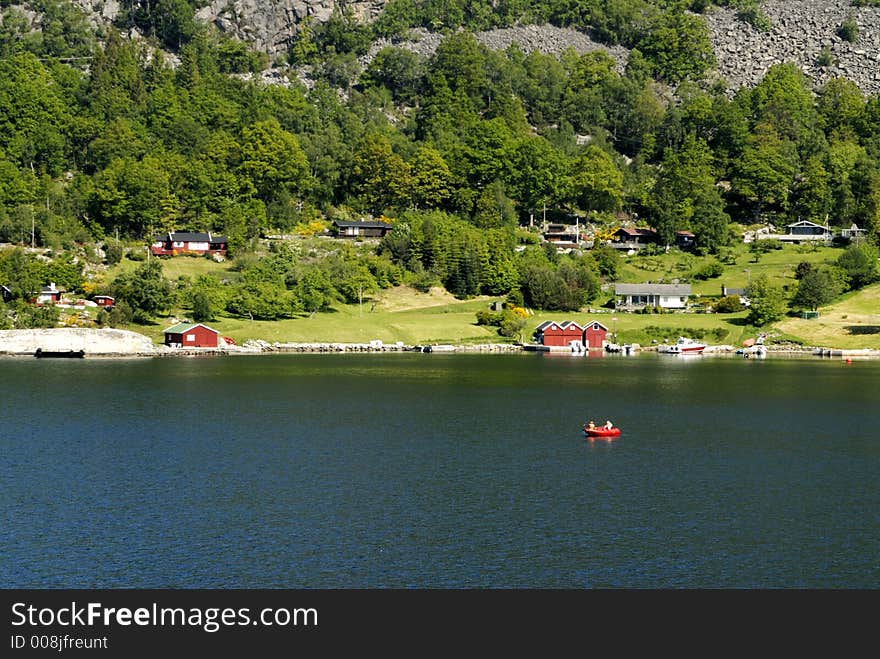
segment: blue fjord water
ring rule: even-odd
[[[610,588],[880,588],[880,363],[811,359],[682,358],[656,355],[592,358],[539,355],[406,354],[376,355],[299,355],[147,360],[0,360],[0,586],[7,588]],[[615,421],[624,434],[614,441],[585,441],[579,429],[587,419]]]

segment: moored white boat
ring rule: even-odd
[[[692,354],[702,354],[706,348],[706,344],[694,340],[686,337],[679,337],[674,344],[662,344],[657,348],[658,353],[687,355]]]

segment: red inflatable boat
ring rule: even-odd
[[[584,433],[589,437],[612,437],[619,436],[622,431],[616,427],[609,428],[599,427],[591,429],[584,427]]]

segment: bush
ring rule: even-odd
[[[823,46],[818,56],[817,61],[817,65],[822,67],[826,67],[831,66],[836,62],[830,50],[827,46]]]
[[[130,260],[138,262],[145,261],[147,257],[146,252],[141,250],[139,247],[135,249],[129,249],[125,256]]]
[[[853,43],[857,41],[859,32],[858,24],[852,16],[848,15],[838,28],[837,32],[840,37],[846,41]]]
[[[122,259],[124,250],[120,245],[113,243],[106,245],[105,250],[107,264],[111,266],[119,263]]]
[[[707,280],[710,278],[718,278],[723,272],[723,266],[721,262],[717,261],[714,261],[707,264],[697,271],[693,273],[693,277],[700,280]]]
[[[713,307],[714,311],[718,313],[735,313],[744,309],[739,297],[734,295],[728,295],[719,300]]]

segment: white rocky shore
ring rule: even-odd
[[[154,345],[150,338],[136,332],[107,328],[99,329],[77,328],[0,330],[0,354],[15,355],[34,355],[39,348],[44,352],[76,352],[83,351],[84,356],[154,356],[166,349]]]

